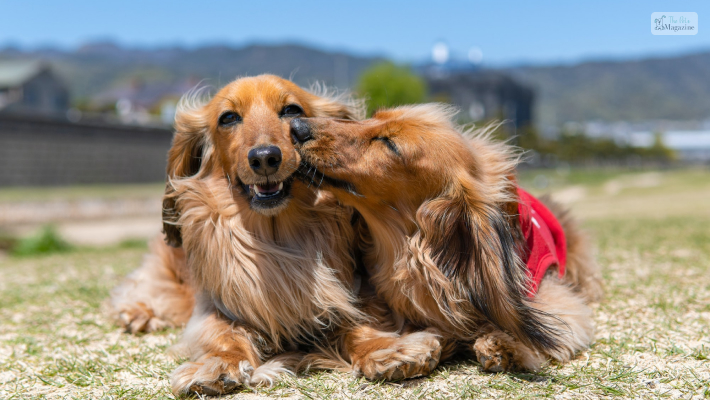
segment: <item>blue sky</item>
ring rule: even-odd
[[[710,49],[710,25],[704,26],[706,16],[710,19],[710,1],[543,1],[449,1],[445,0],[375,1],[366,0],[348,1],[206,1],[124,0],[120,1],[82,0],[54,1],[0,0],[0,48],[11,45],[27,48],[50,46],[73,48],[88,41],[112,40],[125,45],[144,47],[171,45],[196,46],[205,44],[300,43],[327,49],[344,50],[356,53],[385,55],[401,61],[419,61],[429,56],[432,46],[439,41],[445,41],[453,53],[465,57],[471,47],[480,47],[486,65],[572,62],[589,59],[632,58],[669,55]],[[694,36],[653,36],[650,32],[651,13],[657,11],[693,11],[699,14],[699,33]]]

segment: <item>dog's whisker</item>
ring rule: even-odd
[[[228,182],[230,189],[233,187],[233,183],[232,185],[230,174],[228,174],[223,168],[223,171],[228,181]]]
[[[318,171],[317,167],[314,167],[314,170],[312,179],[315,179],[315,177],[318,172]]]

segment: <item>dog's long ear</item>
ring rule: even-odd
[[[167,244],[174,247],[180,247],[182,243],[181,231],[177,223],[179,216],[176,207],[175,191],[171,183],[173,179],[196,175],[202,166],[207,130],[207,124],[203,117],[203,109],[199,108],[184,108],[178,108],[175,120],[175,132],[171,148],[168,153],[167,174],[167,180],[165,192],[163,199],[163,230]]]
[[[466,294],[474,307],[489,321],[528,344],[539,349],[553,349],[558,346],[554,336],[555,332],[550,323],[550,316],[540,312],[530,306],[527,297],[527,280],[523,265],[518,255],[522,245],[516,238],[515,227],[509,224],[510,217],[504,210],[508,205],[502,207],[477,197],[476,183],[470,178],[456,184],[444,195],[426,202],[417,210],[417,220],[423,240],[438,268],[461,292]]]

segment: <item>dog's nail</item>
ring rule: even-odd
[[[208,386],[202,386],[202,393],[209,396],[216,396],[222,394],[220,391]]]
[[[434,370],[437,367],[438,363],[438,359],[431,359],[428,364],[428,367],[430,372]]]
[[[502,372],[503,372],[503,369],[501,365],[499,364],[498,364],[485,369],[489,372],[497,373]]]
[[[226,393],[232,391],[238,387],[240,383],[232,379],[228,376],[224,376],[222,379],[224,385],[224,389]]]
[[[220,394],[220,392],[208,386],[201,384],[195,384],[190,387],[189,392],[192,393],[200,395],[204,394],[205,395],[211,396],[215,396]]]
[[[400,368],[398,368],[391,374],[390,379],[395,381],[404,379],[405,373],[404,375],[404,371]]]

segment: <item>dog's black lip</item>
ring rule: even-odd
[[[321,172],[316,166],[305,161],[301,161],[300,165],[295,174],[296,177],[309,185],[313,185],[319,187],[324,184],[328,186],[346,191],[357,196],[362,197],[361,193],[358,193],[354,185],[350,182],[328,176]]]

